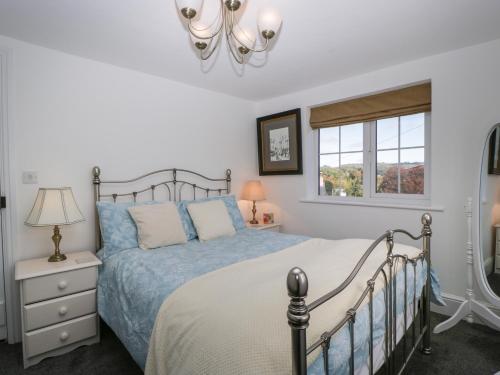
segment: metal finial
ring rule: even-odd
[[[426,236],[431,236],[432,234],[431,226],[432,222],[432,215],[431,217],[430,213],[424,213],[422,216],[421,221],[423,225],[422,230],[422,234]]]
[[[306,297],[308,290],[308,281],[307,277],[305,273],[301,268],[296,267],[289,271],[287,278],[287,283],[288,295],[291,297]]]
[[[99,167],[98,166],[94,166],[96,167],[93,167],[92,172],[94,178],[93,181],[95,183],[100,183],[100,175],[101,171]]]
[[[226,175],[226,179],[230,180],[231,178],[231,169],[227,169],[225,173]]]
[[[421,222],[424,225],[431,225],[432,223],[432,217],[430,213],[425,213],[422,215]]]

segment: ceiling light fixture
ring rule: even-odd
[[[239,26],[235,14],[238,9],[242,6],[245,0],[219,0],[220,4],[220,9],[216,18],[211,25],[208,26],[193,20],[201,11],[203,0],[177,0],[177,5],[180,12],[187,22],[187,27],[194,45],[200,53],[201,60],[208,60],[220,44],[224,34],[229,49],[233,57],[239,64],[243,64],[252,52],[263,52],[269,49],[270,40],[276,35],[280,28],[282,23],[282,19],[279,13],[273,8],[265,8],[260,11],[258,17],[257,25],[263,40],[256,47],[256,36],[250,31]]]

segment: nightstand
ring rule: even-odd
[[[67,253],[67,260],[60,262],[48,262],[47,257],[16,262],[15,273],[15,279],[20,281],[20,293],[21,299],[23,352],[24,368],[34,365],[46,358],[66,353],[82,345],[89,345],[100,341],[99,324],[96,305],[96,291],[98,268],[101,262],[94,254],[88,251]]]
[[[277,223],[267,224],[254,224],[246,223],[247,228],[252,228],[258,230],[265,230],[277,232],[281,232],[280,231],[281,224]]]

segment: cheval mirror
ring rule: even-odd
[[[465,296],[465,300],[452,317],[436,326],[434,332],[439,333],[449,329],[464,318],[471,324],[477,316],[484,323],[495,329],[500,330],[500,317],[491,310],[500,310],[500,123],[491,128],[485,136],[479,159],[473,199],[469,198],[465,208],[468,230],[468,237],[466,247],[467,275],[467,284]]]

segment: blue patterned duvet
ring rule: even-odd
[[[166,297],[183,284],[201,275],[241,261],[257,257],[281,250],[307,240],[308,236],[286,235],[274,232],[244,229],[237,232],[236,236],[221,238],[202,243],[197,240],[192,240],[185,244],[145,251],[137,248],[125,250],[104,259],[99,273],[98,288],[98,305],[99,313],[103,319],[113,330],[139,365],[144,369],[151,334],[157,313]],[[357,313],[355,328],[355,365],[357,372],[363,372],[366,367],[368,355],[368,308],[365,304]],[[341,373],[348,373],[350,349],[348,330],[344,328],[332,340],[332,345],[329,352],[330,372]],[[384,294],[380,291],[374,298],[374,346],[382,342],[384,333]],[[421,290],[425,278],[426,264],[419,262],[416,269],[417,293]],[[310,374],[323,374],[322,355],[309,368]],[[403,289],[404,274],[400,271],[397,282],[398,289]],[[408,267],[408,285],[413,285],[413,267]],[[398,303],[398,314],[402,315],[404,305],[401,297]],[[408,302],[413,301],[413,290],[409,287]],[[282,288],[286,294],[285,281]]]

